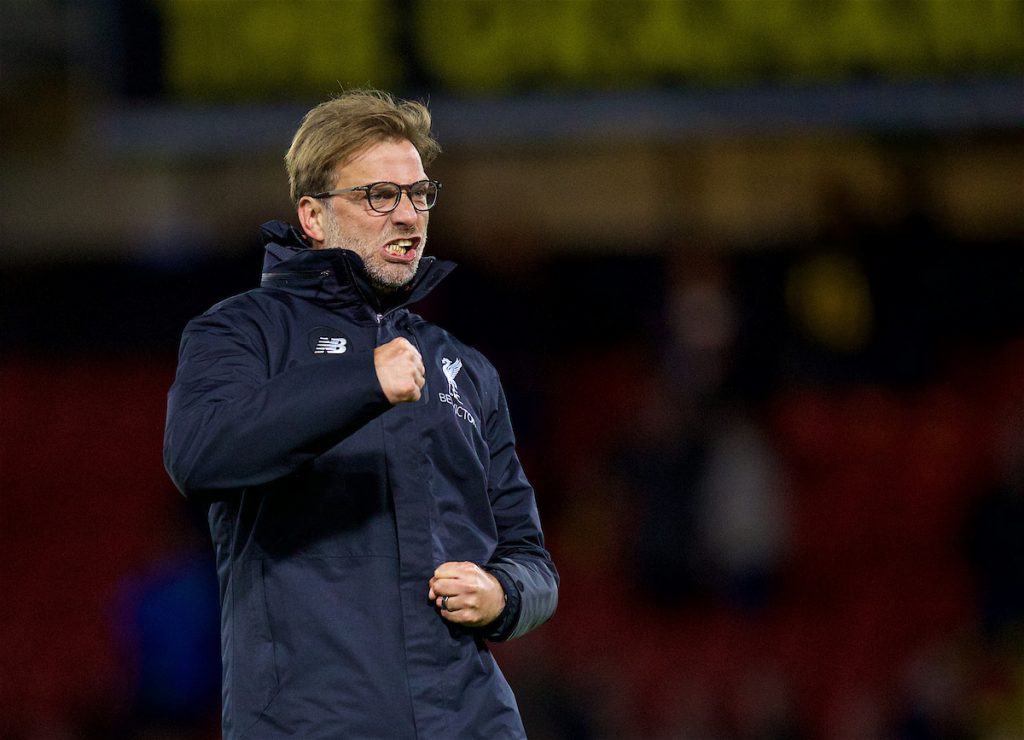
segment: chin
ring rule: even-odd
[[[402,271],[388,269],[372,272],[370,276],[375,288],[382,293],[392,293],[400,290],[408,285],[414,278],[418,268],[418,261],[409,267],[403,267]]]

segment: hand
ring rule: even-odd
[[[425,371],[420,353],[407,339],[400,337],[374,349],[374,361],[376,373],[381,386],[389,402],[393,404],[418,401],[421,396],[421,390],[425,383]]]
[[[429,582],[429,597],[441,611],[441,616],[448,621],[471,627],[481,627],[494,621],[503,611],[506,601],[505,592],[496,577],[472,562],[447,562],[438,566]],[[447,596],[447,609],[442,609],[442,599]]]

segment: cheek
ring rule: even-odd
[[[386,226],[375,220],[368,221],[362,220],[355,220],[350,223],[350,229],[347,234],[352,240],[364,245],[369,246],[375,244],[381,240],[386,231]]]

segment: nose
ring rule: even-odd
[[[397,224],[408,225],[415,225],[418,220],[419,212],[413,207],[411,197],[409,193],[403,190],[400,195],[398,204],[394,210],[390,214],[393,222]]]

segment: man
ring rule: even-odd
[[[223,673],[223,732],[225,738],[517,738],[525,735],[516,702],[485,643],[520,636],[548,619],[556,607],[558,577],[544,543],[533,492],[518,461],[505,399],[496,371],[481,354],[410,311],[454,266],[425,255],[429,214],[441,187],[424,170],[438,152],[426,107],[376,91],[351,91],[310,110],[295,135],[285,159],[301,232],[279,221],[263,225],[266,254],[261,287],[224,301],[188,324],[183,334],[176,380],[169,394],[164,456],[168,472],[184,495],[207,502],[220,584]]]

